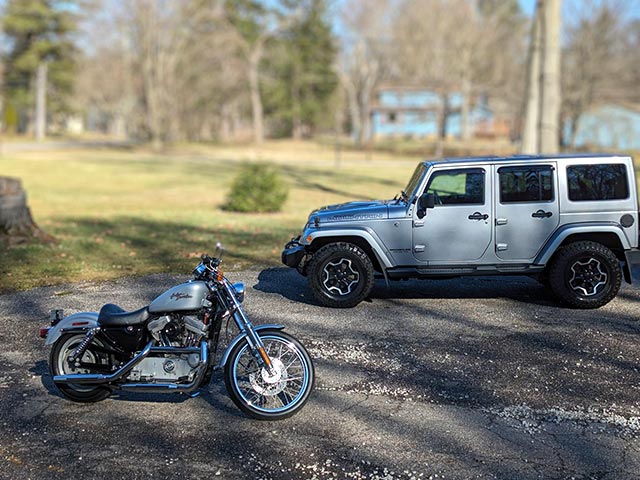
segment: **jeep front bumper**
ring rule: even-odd
[[[306,253],[306,249],[304,245],[300,245],[299,241],[300,237],[296,237],[286,244],[281,256],[282,263],[287,266],[293,268],[297,268],[304,257]]]

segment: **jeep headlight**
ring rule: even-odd
[[[309,218],[309,219],[305,227],[305,229],[314,228],[319,228],[320,224],[320,219],[318,216],[314,215]]]

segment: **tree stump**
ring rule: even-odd
[[[0,176],[0,242],[6,243],[12,245],[23,243],[34,240],[45,242],[52,242],[54,239],[39,228],[34,222],[29,208],[26,201],[26,193],[22,187],[20,180],[16,178],[6,177]]]

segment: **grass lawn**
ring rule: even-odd
[[[201,253],[212,252],[218,240],[226,246],[225,269],[233,270],[255,266],[279,265],[280,252],[285,242],[300,231],[310,211],[320,206],[357,199],[391,198],[406,184],[418,159],[377,153],[367,162],[361,152],[344,151],[338,167],[332,147],[313,143],[284,141],[267,143],[262,148],[188,145],[177,147],[167,153],[155,154],[146,150],[79,150],[21,153],[0,157],[0,174],[21,178],[28,195],[28,202],[36,223],[59,241],[54,245],[26,245],[0,249],[0,292],[82,280],[99,280],[160,272],[190,273]],[[221,210],[231,182],[239,166],[245,161],[268,161],[278,165],[291,187],[288,201],[280,214],[240,214]]]

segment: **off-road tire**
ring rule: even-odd
[[[324,306],[335,308],[348,308],[356,306],[370,294],[374,281],[374,268],[371,260],[361,248],[353,244],[345,242],[338,242],[326,245],[313,254],[307,269],[309,282],[311,288],[317,301]],[[357,273],[358,281],[350,286],[348,293],[338,293],[337,287],[330,291],[327,286],[327,270],[334,265],[346,265],[353,274]]]
[[[548,281],[550,290],[560,302],[571,307],[582,309],[592,309],[601,307],[611,301],[617,294],[621,286],[622,272],[618,258],[610,249],[599,243],[588,241],[574,242],[559,249],[552,259],[548,272]],[[602,273],[606,274],[606,281],[596,289],[589,288],[589,296],[575,289],[579,283],[575,281],[577,271],[573,268],[577,266],[586,265],[597,268],[596,277],[604,278]]]

